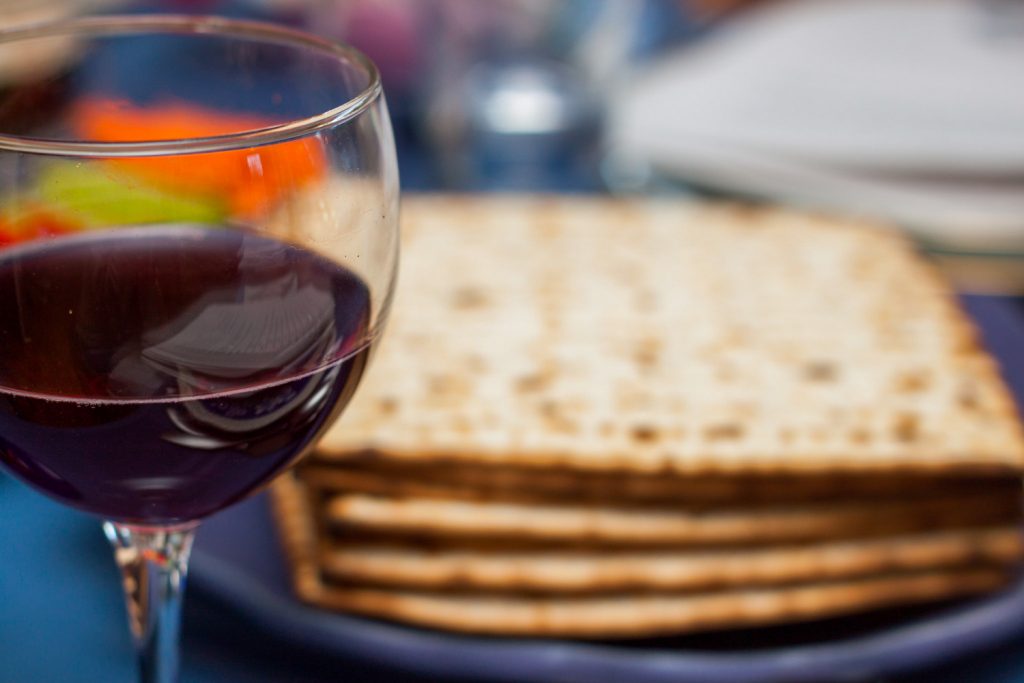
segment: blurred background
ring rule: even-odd
[[[368,53],[381,68],[395,126],[404,190],[682,193],[784,202],[881,218],[907,229],[948,266],[964,289],[1004,292],[1024,291],[1024,279],[1014,265],[1024,252],[1024,88],[1018,87],[1024,68],[1024,3],[1013,0],[96,0],[2,0],[0,7],[7,26],[61,15],[117,11],[207,13],[268,19],[349,42]]]
[[[689,193],[782,201],[882,218],[908,229],[938,254],[954,254],[970,288],[1020,289],[1014,268],[992,266],[1024,254],[1024,88],[1018,87],[1024,68],[1024,3],[1011,0],[297,0],[4,0],[0,5],[5,25],[68,14],[117,11],[210,13],[268,19],[350,42],[365,51],[381,68],[395,126],[404,190]]]
[[[396,137],[404,192],[535,192],[676,195],[778,202],[881,219],[904,229],[946,266],[962,291],[1024,295],[1024,3],[1019,0],[143,0],[0,0],[0,24],[5,27],[69,15],[108,12],[172,12],[237,16],[274,21],[349,42],[367,53],[381,67]],[[275,654],[276,643],[238,628],[239,619],[196,599],[186,617],[186,668],[198,681],[321,680],[323,662],[309,653]],[[91,519],[69,519],[52,532],[78,543],[85,579],[112,589],[81,609],[109,613],[110,631],[98,631],[102,659],[87,640],[63,653],[97,675],[128,665],[107,547],[80,539]],[[1024,681],[1024,659],[1019,642],[950,667],[899,680]],[[0,51],[0,89],[19,76],[9,56]],[[40,567],[61,565],[60,545],[38,550]],[[0,527],[0,548],[30,536]],[[39,55],[37,67],[60,70],[61,55]],[[379,671],[354,671],[351,680],[378,680]],[[21,632],[23,642],[48,636]],[[60,584],[51,599],[71,589]],[[117,65],[130,75],[133,64]]]

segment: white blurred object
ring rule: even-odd
[[[609,142],[620,153],[649,163],[663,173],[713,187],[856,212],[897,221],[924,234],[959,247],[1004,249],[1024,246],[1024,2],[1000,0],[802,0],[767,6],[742,16],[706,40],[654,67],[615,101]]]

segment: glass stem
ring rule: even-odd
[[[141,683],[176,683],[178,676],[180,617],[189,557],[197,524],[168,527],[147,527],[104,522],[104,530],[114,549],[116,561],[122,573],[129,624],[137,651]]]

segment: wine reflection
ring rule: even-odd
[[[242,394],[234,393],[228,396],[176,403],[167,408],[167,415],[175,430],[161,435],[165,441],[192,449],[207,450],[232,449],[257,457],[280,449],[294,432],[303,429],[313,421],[331,397],[340,369],[335,366],[325,372],[315,373],[301,380],[288,382]]]

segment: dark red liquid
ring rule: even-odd
[[[348,270],[300,248],[233,230],[186,227],[147,227],[64,238],[0,251],[0,459],[16,476],[65,503],[118,521],[157,524],[200,519],[256,490],[301,455],[346,403],[363,374],[369,351],[370,298],[366,285]]]

